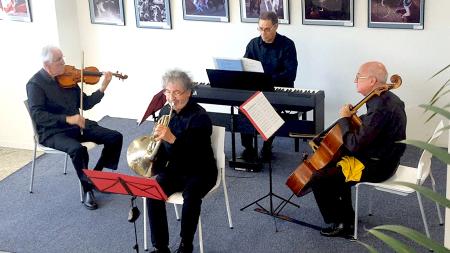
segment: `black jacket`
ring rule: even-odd
[[[162,141],[157,157],[155,169],[156,174],[163,170],[169,173],[173,172],[179,175],[198,175],[202,174],[207,176],[216,177],[217,173],[216,163],[211,145],[212,123],[207,113],[201,106],[194,102],[189,101],[185,107],[178,113],[173,110],[169,126],[172,132],[176,137],[176,141],[172,144]],[[169,107],[165,106],[161,111],[160,115],[167,115],[169,112]]]
[[[26,87],[28,98],[28,103],[30,110],[31,116],[36,125],[37,130],[40,144],[49,137],[58,133],[79,129],[77,125],[69,125],[66,121],[66,116],[71,116],[79,113],[80,103],[80,96],[81,90],[77,85],[72,88],[64,88],[60,87],[57,81],[52,78],[43,68],[29,80]],[[97,90],[89,96],[83,93],[83,109],[86,110],[90,109],[95,105],[100,102],[105,94]],[[95,124],[97,122],[86,120],[86,128],[91,124]]]
[[[362,126],[356,129],[352,129],[350,118],[342,118],[337,122],[341,127],[345,151],[359,159],[366,167],[363,171],[362,181],[369,181],[376,182],[385,180],[395,173],[396,169],[407,145],[397,142],[406,139],[406,128],[407,120],[403,102],[392,92],[388,91],[378,96],[374,96],[366,103],[367,113],[360,117],[362,121]]]

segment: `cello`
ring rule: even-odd
[[[314,153],[307,158],[291,173],[286,182],[286,184],[296,196],[300,197],[305,195],[311,191],[309,183],[315,171],[320,170],[327,166],[331,162],[335,161],[341,157],[341,148],[343,144],[342,132],[340,127],[336,120],[331,126],[315,137],[309,143]],[[352,107],[350,111],[352,115],[351,120],[352,126],[356,128],[360,127],[362,123],[360,118],[356,114],[358,109],[362,106],[374,96],[379,96],[384,92],[389,90],[398,88],[402,82],[400,75],[394,75],[390,77],[391,84],[387,83],[376,88],[354,106]]]

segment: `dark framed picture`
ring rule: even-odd
[[[121,26],[125,25],[124,15],[123,0],[89,0],[91,23],[96,24],[122,25]]]
[[[302,0],[303,15],[302,16],[302,23],[306,25],[319,25],[342,26],[354,26],[354,0]]]
[[[29,2],[28,0],[0,0],[0,19],[9,20],[28,22],[32,22],[31,13],[30,9]]]
[[[424,29],[424,0],[369,0],[368,21],[368,27],[375,28],[391,28],[414,29],[420,30]]]
[[[166,29],[171,29],[170,0],[134,0],[135,6],[136,26],[143,28]]]
[[[241,12],[241,22],[250,22],[257,23],[259,19],[260,13],[271,11],[277,13],[278,18],[280,24],[290,24],[289,13],[289,0],[240,0]]]
[[[183,18],[186,20],[214,21],[217,22],[229,22],[229,7],[228,0],[182,0],[183,6]]]

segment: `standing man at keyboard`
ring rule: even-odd
[[[276,13],[272,12],[265,12],[260,15],[257,29],[260,33],[259,37],[254,38],[248,43],[244,57],[260,61],[261,62],[265,73],[271,75],[274,86],[290,87],[294,87],[294,82],[296,78],[298,62],[297,61],[297,54],[294,42],[287,37],[277,33],[278,23],[278,18]],[[254,160],[257,156],[257,151],[253,145],[253,135],[241,133],[242,146],[245,148],[242,154],[243,160]],[[263,145],[261,152],[261,158],[265,161],[270,160],[272,156],[272,145],[274,137],[270,137]]]

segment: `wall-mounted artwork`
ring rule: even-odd
[[[170,0],[135,0],[135,4],[136,26],[143,28],[166,29],[171,29]]]
[[[369,0],[369,7],[368,11],[369,19],[368,26],[372,28],[394,28],[413,29],[422,30],[424,27],[424,0]]]
[[[241,22],[252,22],[257,23],[261,13],[271,11],[277,13],[278,18],[280,24],[289,24],[290,20],[289,19],[289,0],[240,0],[241,12]]]
[[[185,20],[215,21],[218,22],[229,22],[229,9],[228,0],[182,0],[183,4],[183,16]]]
[[[123,0],[89,0],[91,23],[96,24],[122,25],[125,25],[124,14],[123,4]]]
[[[30,9],[28,0],[0,0],[0,19],[9,20],[19,21],[30,22],[32,21]]]
[[[302,23],[308,25],[320,25],[343,26],[354,26],[353,17],[353,10],[354,0],[302,0],[303,15],[302,16]]]

